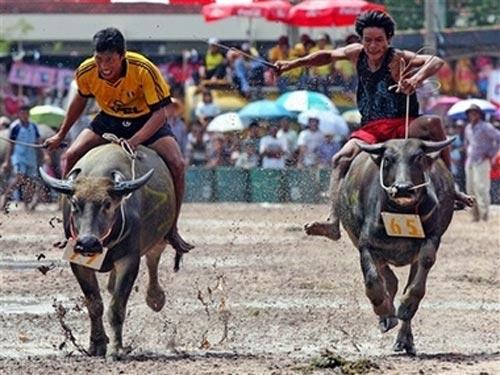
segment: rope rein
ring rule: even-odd
[[[400,75],[397,84],[389,87],[388,90],[395,90],[398,94],[402,89],[402,81],[411,74],[413,75],[429,66],[432,60],[436,57],[434,53],[422,66],[415,70],[410,69],[413,61],[419,53],[423,51],[426,47],[423,47],[418,50],[408,62],[402,59],[400,61]],[[384,159],[382,159],[379,171],[379,181],[380,185],[389,195],[394,196],[397,194],[398,188],[394,186],[387,186],[384,184],[383,177]],[[409,136],[409,122],[410,100],[410,95],[407,94],[405,104],[405,140],[407,140]],[[426,186],[430,184],[430,182],[427,178],[424,183],[419,184],[412,187],[408,190],[415,190]],[[438,83],[438,89],[440,86]]]
[[[0,139],[4,141],[8,142],[15,145],[16,144],[30,147],[35,148],[44,148],[44,145],[42,144],[27,143],[25,142],[14,140],[11,139],[6,137],[0,136]]]

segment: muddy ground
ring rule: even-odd
[[[499,280],[500,208],[494,207],[489,223],[472,223],[467,212],[458,212],[443,239],[436,263],[429,276],[427,293],[414,320],[414,331],[418,354],[415,359],[391,352],[397,331],[393,330],[383,335],[378,331],[376,318],[364,293],[357,252],[345,235],[337,244],[326,239],[306,237],[302,230],[303,223],[323,217],[327,209],[322,205],[185,204],[180,224],[183,234],[198,246],[185,259],[182,269],[177,275],[172,272],[173,256],[171,248],[162,259],[160,278],[167,293],[167,303],[161,313],[153,313],[144,302],[146,275],[143,266],[130,300],[123,340],[132,349],[127,359],[115,362],[87,357],[82,348],[87,348],[89,326],[79,287],[66,263],[61,260],[62,251],[52,245],[63,239],[59,213],[54,206],[40,207],[29,215],[20,208],[0,217],[0,374],[140,374],[283,374],[338,373],[411,374],[500,374],[500,307]],[[400,289],[404,286],[407,269],[398,269]],[[334,363],[336,358],[352,361],[341,368]],[[110,298],[104,293],[106,303]]]

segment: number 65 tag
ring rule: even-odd
[[[422,226],[421,221],[419,216],[414,214],[399,214],[386,212],[382,212],[381,214],[386,232],[388,236],[397,237],[425,238],[425,234]]]

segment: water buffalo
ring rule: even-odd
[[[353,162],[341,187],[339,206],[340,220],[352,241],[359,251],[366,293],[372,304],[375,313],[379,318],[379,328],[384,333],[397,325],[399,319],[402,323],[394,348],[395,351],[404,351],[413,356],[416,352],[412,336],[411,322],[425,293],[427,275],[434,263],[441,238],[452,219],[454,203],[454,185],[452,175],[439,157],[439,151],[450,144],[454,139],[437,142],[433,142],[416,139],[391,140],[384,143],[372,145],[360,145],[363,151]],[[410,265],[409,277],[397,313],[394,305],[394,299],[399,282],[389,265],[396,266]],[[383,218],[392,214],[406,214],[415,216],[392,216],[385,227]]]
[[[108,283],[108,289],[112,296],[108,312],[108,317],[112,332],[111,339],[112,355],[117,356],[123,354],[122,335],[123,324],[126,314],[126,304],[138,273],[141,255],[145,255],[149,273],[149,282],[146,295],[146,301],[149,307],[155,311],[160,311],[165,303],[165,294],[158,282],[158,264],[166,243],[165,236],[173,224],[175,213],[175,199],[173,183],[169,170],[155,152],[140,146],[134,169],[137,179],[132,178],[131,160],[119,145],[106,144],[89,151],[74,167],[65,180],[60,180],[50,177],[41,171],[42,178],[48,185],[65,196],[63,203],[63,218],[66,237],[75,239],[74,251],[90,256],[96,252],[102,252],[104,247],[109,248],[99,272],[111,272]],[[71,268],[79,283],[84,294],[91,322],[89,355],[102,356],[106,355],[108,339],[102,323],[103,304],[94,270],[71,262]]]

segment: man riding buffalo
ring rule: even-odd
[[[394,34],[395,23],[389,15],[380,11],[369,11],[360,15],[356,21],[355,28],[361,39],[361,43],[356,43],[332,50],[322,50],[301,58],[289,61],[277,61],[275,64],[278,74],[299,67],[310,67],[331,64],[339,60],[349,60],[356,65],[359,79],[357,91],[357,104],[362,117],[361,128],[351,134],[351,138],[332,159],[333,170],[330,184],[331,206],[328,219],[323,222],[314,222],[306,225],[306,233],[312,235],[322,235],[335,240],[340,239],[339,221],[337,210],[340,185],[352,161],[361,152],[357,143],[375,144],[394,138],[404,138],[405,131],[406,96],[409,95],[409,137],[438,141],[446,140],[446,136],[440,118],[435,116],[419,116],[419,109],[415,90],[429,77],[435,74],[443,65],[443,59],[429,55],[418,55],[410,51],[394,49],[389,43]],[[471,206],[473,202],[472,198],[459,191],[455,191],[455,199],[463,205]],[[449,149],[444,149],[441,155],[447,166],[450,166]]]
[[[67,114],[56,134],[45,141],[44,145],[53,151],[58,147],[72,126],[81,115],[89,98],[94,97],[102,111],[91,122],[90,129],[83,130],[75,141],[62,157],[63,175],[67,175],[78,160],[90,149],[107,142],[102,136],[106,133],[111,133],[122,139],[126,139],[133,150],[142,144],[155,150],[167,164],[173,176],[176,199],[176,212],[174,224],[166,238],[178,253],[185,253],[194,247],[184,241],[177,231],[177,223],[184,193],[184,179],[185,167],[180,149],[170,128],[166,121],[173,109],[170,88],[155,65],[139,53],[127,51],[125,40],[121,32],[115,28],[106,28],[96,33],[93,38],[94,55],[80,65],[75,74],[78,92],[70,103]]]

